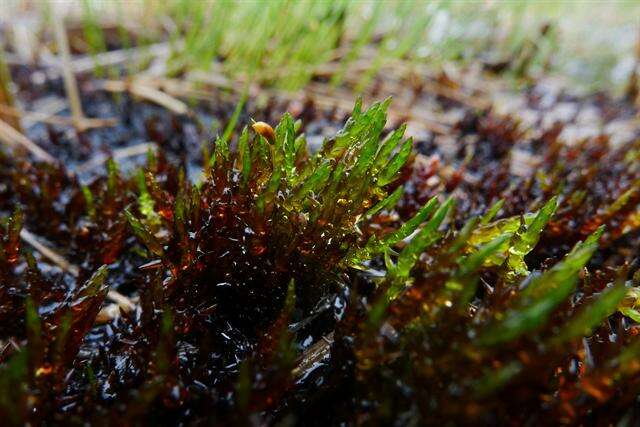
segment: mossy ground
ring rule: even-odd
[[[381,50],[374,62],[380,71],[388,58],[403,58],[420,36],[415,26],[401,39],[404,52],[389,52],[393,35],[376,42],[365,25],[344,61],[345,69],[319,70],[292,65],[323,65],[326,57],[306,57],[295,48],[290,59],[269,48],[277,28],[264,25],[279,8],[270,6],[247,15],[263,43],[224,61],[241,84],[239,99],[226,91],[237,89],[235,80],[205,86],[189,83],[188,74],[219,55],[199,36],[217,37],[200,8],[175,20],[186,35],[184,55],[172,54],[162,79],[121,79],[121,69],[93,68],[78,77],[86,116],[115,119],[115,126],[85,129],[73,122],[27,125],[23,132],[56,160],[39,162],[20,149],[1,148],[0,168],[0,415],[7,425],[105,424],[330,425],[515,424],[632,425],[638,423],[640,288],[640,139],[633,100],[600,95],[578,97],[550,87],[547,80],[532,82],[521,57],[507,65],[526,86],[516,98],[518,109],[505,113],[495,102],[501,83],[485,73],[444,71],[416,80],[422,69],[415,64],[401,77],[373,73],[355,81],[346,69],[372,43]],[[39,67],[12,64],[17,102],[31,110],[49,96],[64,97],[63,80]],[[87,52],[95,59],[110,46],[87,2],[83,31]],[[346,22],[332,11],[315,33],[300,19],[281,43],[285,47],[299,35],[310,43]],[[284,65],[297,78],[261,76],[258,90],[242,78],[259,64]],[[341,89],[370,84],[366,104]],[[271,90],[282,85],[309,89],[302,97]],[[244,47],[246,40],[229,38],[215,48]],[[393,101],[367,102],[391,91],[403,94]],[[339,40],[326,36],[329,52]],[[395,12],[411,14],[402,4]],[[241,14],[245,5],[229,10]]]

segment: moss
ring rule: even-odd
[[[308,150],[299,126],[288,113],[275,127],[258,122],[237,136],[218,139],[205,157],[204,177],[196,185],[160,153],[150,155],[146,167],[126,175],[110,160],[103,175],[84,186],[60,166],[25,163],[2,156],[0,207],[7,214],[1,230],[0,339],[3,345],[0,372],[0,413],[13,424],[104,422],[105,418],[127,424],[152,421],[162,423],[276,424],[280,422],[346,424],[440,423],[611,422],[633,415],[638,370],[635,316],[637,276],[622,241],[637,245],[637,168],[620,151],[600,152],[595,145],[578,152],[553,140],[545,145],[547,155],[538,172],[517,186],[496,179],[506,172],[494,160],[504,154],[518,126],[492,118],[491,127],[479,120],[465,130],[479,135],[477,155],[463,166],[483,179],[470,182],[450,174],[435,195],[415,173],[411,139],[404,138],[404,127],[385,133],[387,100],[364,109],[359,101],[346,125],[315,153]],[[78,275],[54,269],[19,243],[23,226],[64,249],[63,255],[78,266]],[[133,299],[135,310],[122,309],[99,321],[109,289],[118,289]]]

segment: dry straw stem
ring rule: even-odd
[[[48,153],[20,132],[3,120],[0,120],[0,140],[11,147],[15,148],[15,147],[20,146],[32,153],[36,159],[49,163],[56,163],[56,160]]]
[[[0,106],[5,106],[12,107],[14,103],[13,95],[10,88],[11,78],[10,73],[4,58],[4,48],[2,43],[0,41]],[[13,116],[4,114],[0,114],[0,119],[4,120],[18,131],[22,132],[20,121],[20,117]]]
[[[30,245],[48,259],[63,270],[75,277],[78,277],[80,273],[79,267],[72,264],[63,257],[53,250],[42,244],[36,236],[25,228],[23,228],[20,233],[21,239]]]
[[[102,83],[101,88],[110,92],[121,92],[128,91],[133,95],[144,100],[157,104],[179,115],[185,115],[189,113],[189,108],[185,103],[162,91],[156,88],[152,82],[145,79],[134,78],[128,81],[109,80]]]
[[[73,118],[48,114],[38,111],[28,111],[4,105],[0,105],[0,113],[13,117],[22,117],[26,120],[51,124],[53,125],[68,126],[77,124]],[[84,130],[105,127],[111,127],[117,125],[117,120],[113,118],[82,118],[80,122],[80,127]]]
[[[270,96],[277,96],[283,99],[293,100],[309,96],[318,106],[329,109],[336,107],[346,111],[352,111],[354,94],[348,90],[333,88],[327,85],[309,83],[305,88],[304,92],[293,93],[282,90],[261,88],[260,90]],[[452,131],[449,126],[436,118],[430,112],[417,108],[415,109],[391,109],[388,113],[391,120],[408,119],[414,126],[436,134],[445,135]],[[204,73],[200,72],[192,72],[186,77],[193,83],[201,83],[222,89],[240,91],[244,83],[239,79],[235,82],[219,72]],[[162,83],[160,79],[156,79],[156,84],[162,85],[168,90],[172,85],[168,82]],[[459,102],[463,95],[446,92],[450,96],[455,96]],[[192,93],[183,85],[185,92]],[[172,93],[177,96],[182,96],[178,93]],[[482,103],[482,107],[487,106]]]
[[[77,74],[92,72],[96,66],[108,67],[132,62],[135,64],[141,63],[147,58],[165,57],[169,55],[171,51],[170,43],[165,42],[144,46],[117,50],[99,53],[95,55],[85,55],[72,59],[70,66],[71,70]]]
[[[201,83],[225,90],[241,91],[244,85],[241,79],[234,81],[220,73],[214,72],[209,73],[191,72],[188,77],[189,81],[178,82],[174,79],[167,79],[157,78],[144,80],[144,84],[149,87],[160,88],[174,96],[183,97],[195,97],[201,99],[212,99],[201,86],[196,90],[195,84]],[[337,107],[348,112],[353,108],[353,93],[346,90],[333,89],[325,85],[321,85],[310,83],[303,92],[293,93],[283,90],[259,88],[259,90],[269,96],[275,96],[288,100],[297,100],[311,95],[311,99],[320,107],[329,108]],[[435,117],[427,111],[416,108],[414,109],[398,109],[389,111],[389,117],[393,120],[409,119],[412,125],[436,134],[445,135],[451,132],[450,126]],[[127,82],[121,81],[104,81],[101,87],[108,91],[123,91],[127,89]]]
[[[39,252],[43,256],[66,272],[77,278],[80,273],[79,267],[71,263],[52,249],[41,243],[39,238],[28,230],[23,228],[20,233],[20,238]],[[114,290],[109,290],[106,297],[115,303],[117,310],[110,306],[102,308],[96,320],[99,322],[105,322],[119,315],[119,310],[129,312],[135,309],[135,305],[129,298]]]
[[[431,117],[428,111],[417,111],[416,109],[396,110],[391,109],[388,113],[389,118],[394,121],[409,119],[409,123],[432,133],[442,135],[450,134],[451,130],[449,126]],[[348,92],[337,93],[339,92],[328,93],[318,85],[310,85],[308,91],[312,94],[312,98],[315,103],[321,107],[328,108],[338,107],[344,110],[349,111],[353,104],[350,100]]]
[[[62,18],[56,11],[55,5],[52,5],[52,13],[51,15],[57,44],[61,62],[60,62],[66,91],[69,101],[73,120],[77,127],[79,126],[84,117],[75,75],[71,67],[71,56],[67,37]]]
[[[145,142],[128,147],[117,149],[112,151],[111,156],[116,161],[135,156],[147,154],[151,150],[157,149],[157,145],[152,142]],[[76,172],[81,173],[91,170],[104,164],[108,160],[109,156],[101,155],[97,155],[90,160],[77,167]]]

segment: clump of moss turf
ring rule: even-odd
[[[5,212],[0,255],[0,414],[9,424],[108,423],[215,424],[384,424],[610,422],[634,419],[640,347],[635,324],[638,278],[627,247],[638,244],[638,169],[628,155],[600,153],[601,165],[590,164],[586,154],[575,153],[558,163],[559,142],[547,142],[548,155],[534,177],[517,187],[502,184],[497,177],[508,176],[500,160],[518,134],[508,123],[470,125],[480,136],[478,155],[463,165],[435,195],[420,176],[420,165],[412,165],[412,140],[403,138],[404,127],[385,133],[388,100],[365,109],[358,102],[343,129],[312,154],[292,117],[286,114],[275,128],[261,122],[245,129],[230,147],[226,138],[216,141],[200,182],[192,183],[161,154],[149,154],[146,167],[126,177],[114,161],[107,162],[107,175],[83,186],[60,166],[31,164],[0,156],[0,207]],[[58,270],[19,242],[23,226],[58,248],[79,268],[76,273]],[[110,287],[129,296],[136,309],[107,310]],[[602,182],[606,164],[618,184],[610,194],[589,190],[591,184]],[[480,181],[463,180],[465,171],[482,175]],[[578,207],[587,202],[592,214],[585,216]]]

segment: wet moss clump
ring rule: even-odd
[[[368,424],[391,425],[459,423],[607,423],[636,420],[640,346],[637,336],[639,280],[637,260],[640,190],[637,142],[610,149],[604,140],[587,140],[579,147],[564,146],[553,133],[529,142],[539,162],[535,169],[514,172],[507,161],[520,134],[516,123],[488,112],[463,119],[457,129],[463,142],[451,168],[441,168],[413,150],[413,140],[404,137],[405,127],[385,131],[388,100],[363,109],[358,102],[345,126],[316,152],[309,150],[300,124],[287,113],[275,127],[258,121],[230,140],[219,139],[205,151],[202,176],[192,181],[161,152],[149,154],[145,167],[124,174],[113,159],[107,162],[104,174],[84,183],[60,165],[33,164],[4,155],[0,156],[0,208],[4,214],[0,262],[0,415],[10,424],[142,424]],[[44,247],[64,248],[56,259],[33,243],[34,235]]]

